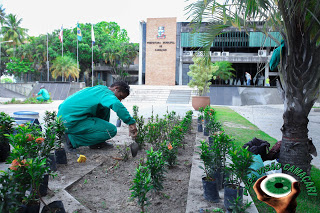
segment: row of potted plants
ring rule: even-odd
[[[236,147],[233,142],[233,139],[224,132],[220,124],[216,121],[214,108],[207,107],[203,110],[200,110],[200,121],[203,117],[207,120],[205,123],[205,127],[209,133],[208,140],[200,141],[199,152],[200,158],[203,164],[200,168],[204,169],[205,177],[202,179],[204,191],[204,199],[214,202],[218,202],[220,198],[219,195],[219,190],[224,188],[224,205],[227,210],[228,211],[240,209],[244,207],[249,207],[249,204],[243,205],[242,199],[243,195],[243,189],[241,185],[242,182],[246,183],[248,175],[251,171],[250,167],[253,161],[252,157],[252,153],[247,150],[240,147]]]
[[[46,195],[49,176],[55,176],[54,172],[56,168],[54,164],[55,158],[54,153],[62,149],[62,140],[64,129],[63,121],[56,117],[56,112],[45,112],[43,128],[39,125],[28,123],[14,127],[14,120],[4,113],[1,113],[0,127],[6,131],[1,131],[1,143],[7,142],[11,145],[12,149],[5,162],[12,165],[4,171],[0,171],[0,199],[0,212],[39,212],[41,200],[46,207],[47,205],[41,198]],[[57,159],[59,163],[60,158]]]
[[[163,188],[163,182],[165,179],[165,173],[167,172],[166,165],[170,169],[177,163],[178,148],[184,146],[184,142],[183,140],[185,135],[190,129],[192,121],[192,111],[188,111],[182,120],[177,116],[175,112],[167,113],[161,120],[158,115],[154,116],[152,115],[147,124],[144,124],[144,117],[138,117],[138,110],[137,106],[134,106],[134,117],[137,121],[138,135],[136,140],[141,147],[145,147],[147,144],[151,145],[150,150],[146,150],[147,155],[146,162],[139,163],[131,188],[131,199],[137,199],[138,204],[141,208],[141,212],[145,212],[145,206],[149,205],[147,193],[151,190],[161,191]]]

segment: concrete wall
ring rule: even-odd
[[[280,96],[276,87],[249,87],[245,86],[233,87],[227,87],[220,86],[216,87],[210,87],[210,93],[207,94],[210,96],[210,100],[211,104],[216,105],[230,105],[234,106],[249,105],[256,105],[279,104],[284,104]]]
[[[148,85],[169,85],[167,86],[175,85],[176,61],[176,18],[147,18],[146,41],[146,65],[145,84]],[[159,34],[162,30],[163,34]]]
[[[33,88],[36,83],[2,83],[1,85],[5,88],[20,94],[25,96],[29,96],[31,91],[32,91]]]

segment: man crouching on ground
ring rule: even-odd
[[[58,117],[62,117],[66,127],[66,147],[67,151],[70,151],[81,146],[88,146],[93,149],[102,148],[108,146],[113,146],[105,142],[117,134],[117,127],[109,122],[110,116],[110,109],[112,109],[123,122],[129,125],[129,136],[135,138],[137,134],[137,130],[135,121],[121,102],[124,99],[130,94],[130,87],[124,82],[120,81],[112,84],[109,88],[105,86],[96,86],[84,89],[70,96],[59,106],[58,113]]]

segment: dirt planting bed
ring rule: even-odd
[[[146,154],[145,150],[140,150],[137,156],[132,158],[131,153],[127,162],[120,160],[121,156],[116,146],[124,147],[124,141],[130,141],[126,127],[120,127],[125,131],[119,131],[118,136],[112,140],[116,144],[112,149],[93,150],[83,147],[78,150],[81,154],[85,154],[88,159],[85,164],[80,164],[76,162],[76,158],[74,154],[68,154],[68,164],[58,166],[58,175],[54,181],[59,182],[70,182],[70,184],[65,184],[67,192],[84,206],[87,210],[79,208],[78,213],[83,212],[141,212],[136,200],[130,201],[130,197],[131,193],[130,189],[135,174],[135,170],[141,161],[146,158]],[[159,193],[153,191],[148,194],[150,205],[146,208],[148,212],[154,212],[158,213],[165,212],[185,212],[186,208],[189,182],[193,153],[194,151],[196,122],[193,120],[192,129],[185,137],[184,142],[186,146],[179,148],[178,159],[178,164],[172,168],[167,170],[166,177],[164,183],[164,189]],[[69,203],[63,204],[68,208]]]

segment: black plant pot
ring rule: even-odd
[[[198,132],[203,132],[203,128],[202,124],[197,123],[199,124],[197,125],[198,127]]]
[[[51,171],[57,171],[56,162],[55,155],[54,154],[50,154],[48,158],[48,160],[49,166]]]
[[[47,174],[45,175],[44,176],[42,182],[40,184],[39,188],[39,192],[42,197],[47,195],[48,183],[49,179],[49,175]]]
[[[26,213],[27,211],[27,206],[25,205],[20,205],[19,209],[18,209],[17,213]]]
[[[209,136],[209,132],[207,128],[205,126],[203,131],[204,135],[205,136]]]
[[[197,123],[202,124],[202,119],[198,117],[197,122]]]
[[[49,213],[53,212],[58,213],[66,213],[64,206],[62,201],[58,200],[60,201],[56,201],[52,202],[46,206],[44,206],[41,212],[42,213]]]
[[[40,202],[36,202],[38,203],[27,204],[26,211],[24,212],[29,213],[39,213],[40,209]]]
[[[116,127],[120,127],[121,125],[121,120],[119,118],[116,122]]]
[[[204,178],[203,176],[202,180],[204,192],[204,194],[203,194],[205,199],[212,202],[219,202],[220,197],[219,196],[219,191],[217,185],[217,181],[207,181],[205,176]]]
[[[2,141],[0,141],[0,162],[5,162],[7,158],[10,154],[10,146],[7,138],[6,138]]]
[[[207,125],[209,122],[209,120],[205,119],[204,121],[204,125]]]
[[[55,149],[55,154],[56,164],[67,164],[67,158],[65,149],[61,148],[56,150]]]
[[[241,201],[242,203],[243,195],[243,187],[240,187],[238,193],[238,189],[229,184],[224,187],[224,206],[227,210],[231,210],[231,206],[232,206],[235,199],[239,196],[241,197]]]

